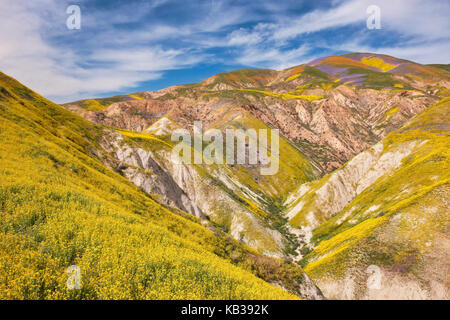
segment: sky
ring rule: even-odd
[[[450,0],[331,0],[327,1],[295,0],[258,1],[222,0],[69,0],[0,0],[0,71],[10,75],[37,92],[58,103],[62,103],[82,99],[161,89],[172,85],[198,82],[217,73],[243,68],[269,68],[279,70],[304,63],[319,57],[354,52],[382,53],[421,63],[450,63]],[[367,9],[371,4],[380,7],[380,29],[367,29]],[[71,5],[79,5],[81,12],[80,29],[69,29],[66,23],[70,16],[66,9]]]

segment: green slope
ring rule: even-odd
[[[143,98],[140,93],[133,93],[135,94],[122,95],[105,98],[87,99],[64,104],[64,106],[76,105],[80,107],[89,111],[101,111],[105,109],[112,104],[117,102],[137,100],[142,100]]]
[[[123,140],[120,144],[140,149],[141,153],[150,152],[152,157],[163,169],[176,178],[190,176],[178,182],[204,212],[210,221],[231,234],[237,239],[249,244],[255,249],[264,254],[279,256],[290,254],[297,245],[284,227],[286,221],[281,214],[281,206],[285,196],[294,190],[298,185],[318,177],[318,170],[297,150],[283,137],[279,137],[279,167],[276,173],[272,175],[262,175],[260,171],[261,165],[242,165],[238,164],[230,165],[224,160],[224,164],[193,164],[185,165],[182,172],[179,167],[175,167],[168,161],[173,145],[169,134],[156,136],[145,133],[135,133],[125,130],[117,131],[128,138]],[[249,112],[239,107],[233,107],[225,110],[220,119],[212,123],[207,127],[218,129],[225,135],[225,129],[240,129],[244,131],[251,129],[269,129],[264,123],[251,116]],[[145,165],[145,161],[138,161],[140,169],[149,170]],[[130,158],[120,164],[128,166],[134,159]],[[207,146],[205,141],[203,148]],[[192,189],[196,192],[191,194]]]
[[[173,214],[152,200],[120,175],[108,169],[95,158],[100,149],[96,143],[102,133],[101,128],[71,113],[43,98],[5,75],[0,73],[0,290],[0,298],[21,299],[138,299],[266,299],[295,298],[295,296],[258,278],[255,274],[272,282],[278,282],[295,293],[296,283],[303,274],[300,268],[283,262],[262,257],[220,233],[215,234],[201,226],[196,220],[180,212],[181,216]],[[81,268],[82,289],[70,291],[66,287],[67,267],[74,264]],[[267,265],[272,272],[267,276]],[[235,266],[231,264],[231,252]]]
[[[430,107],[404,127],[389,134],[382,142],[385,155],[393,154],[393,150],[408,146],[410,152],[402,159],[400,165],[382,176],[360,193],[347,205],[335,215],[314,229],[312,242],[318,246],[303,259],[302,264],[306,266],[305,271],[317,282],[328,298],[336,298],[448,298],[449,281],[448,277],[449,257],[448,247],[449,239],[450,152],[450,99],[446,98]],[[366,286],[366,269],[371,265],[379,266],[383,276],[381,289],[372,290]],[[294,224],[300,223],[300,216],[313,209],[310,202],[305,210],[292,220]],[[320,182],[323,186],[336,173],[332,173]]]

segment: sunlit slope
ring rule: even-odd
[[[279,137],[278,160],[273,175],[263,175],[260,170],[265,166],[261,164],[227,164],[224,154],[223,164],[205,163],[210,158],[204,157],[203,164],[191,164],[175,165],[170,160],[172,149],[176,142],[171,140],[171,131],[181,126],[170,119],[165,118],[149,128],[146,133],[135,133],[125,130],[117,130],[125,139],[112,135],[108,138],[110,146],[104,147],[113,151],[113,158],[119,159],[125,176],[137,185],[143,187],[147,192],[181,198],[181,201],[172,201],[181,209],[183,204],[189,212],[208,219],[237,239],[249,245],[260,252],[272,256],[282,256],[293,253],[292,248],[297,246],[282,226],[287,222],[280,214],[285,195],[295,190],[297,185],[318,178],[318,170],[296,149],[283,136]],[[248,111],[240,107],[235,107],[230,109],[224,109],[220,119],[208,125],[204,130],[219,129],[226,140],[225,130],[241,129],[244,134],[250,130],[266,129],[270,146],[272,146],[270,130],[264,123],[251,116]],[[183,194],[168,191],[169,187],[156,189],[150,186],[168,184],[172,178],[182,190]],[[169,175],[161,181],[162,171],[159,177],[148,171],[157,172],[154,162]],[[251,143],[257,146],[258,142],[252,139]],[[205,141],[203,146],[204,150],[209,143]],[[190,201],[183,200],[185,194]]]
[[[231,166],[224,161],[224,167],[231,176],[242,184],[245,188],[257,193],[265,199],[275,201],[280,198],[293,191],[298,185],[312,180],[318,177],[320,173],[317,168],[317,164],[313,163],[309,160],[300,152],[284,137],[280,134],[277,141],[278,147],[278,166],[274,173],[265,175],[261,174],[260,169],[267,166],[260,163],[252,165],[247,163],[242,165],[238,164],[234,164]],[[240,131],[247,134],[253,130],[258,134],[260,131],[265,134],[268,140],[268,147],[267,152],[270,156],[274,144],[271,140],[271,130],[265,123],[254,117],[247,107],[233,107],[231,108],[224,108],[217,120],[209,124],[207,129],[219,129],[225,138],[225,134],[226,130]],[[255,140],[246,140],[246,143],[252,143],[255,147],[262,141]]]
[[[100,153],[97,142],[102,132],[100,128],[37,95],[4,74],[0,74],[0,282],[0,298],[48,299],[57,298],[110,299],[125,298],[172,299],[224,298],[239,299],[293,298],[294,296],[258,278],[242,268],[259,269],[265,264],[255,264],[247,257],[253,255],[231,240],[216,235],[195,222],[171,213],[149,198],[124,178],[105,167],[91,155]],[[74,264],[81,268],[82,290],[66,290],[67,267]],[[226,256],[234,249],[236,261],[243,268],[237,267],[217,255]],[[291,266],[293,278],[302,274],[301,269]],[[282,270],[284,263],[274,261]]]
[[[325,177],[304,193],[297,206],[298,212],[291,221],[292,226],[313,229],[311,243],[316,248],[303,259],[302,264],[306,266],[305,271],[315,280],[328,298],[385,298],[448,299],[449,285],[448,275],[450,256],[449,246],[450,150],[450,99],[446,98],[430,107],[404,127],[391,133],[377,145],[352,159],[342,168]],[[381,289],[371,289],[365,284],[369,275],[365,272],[370,265],[379,266],[382,276]]]

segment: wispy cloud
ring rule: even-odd
[[[65,27],[66,7],[74,2],[67,0],[39,0],[31,1],[1,0],[0,5],[0,70],[13,76],[35,90],[59,102],[119,92],[144,90],[143,84],[151,80],[160,81],[169,70],[184,70],[194,76],[198,67],[213,62],[217,65],[260,67],[281,69],[308,61],[318,55],[354,51],[380,52],[425,63],[439,62],[449,63],[450,20],[447,16],[450,11],[450,2],[443,0],[436,0],[425,5],[418,0],[335,0],[316,2],[298,0],[250,2],[237,0],[182,1],[168,0],[142,1],[118,1],[78,0],[82,10],[82,30],[70,31]],[[365,28],[366,8],[373,3],[381,8],[382,30],[369,31]]]
[[[304,63],[312,59],[314,57],[310,55],[311,48],[307,45],[302,45],[300,47],[288,50],[283,50],[275,48],[259,47],[248,47],[244,49],[242,53],[237,59],[240,64],[255,67],[264,67],[279,70],[283,69]]]

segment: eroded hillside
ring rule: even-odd
[[[300,229],[307,235],[308,250],[301,263],[329,298],[350,299],[448,299],[450,248],[449,236],[450,154],[450,98],[445,98],[425,111],[405,126],[394,131],[373,147],[355,157],[341,168],[318,181],[304,187],[300,196],[289,204],[290,225]],[[366,285],[368,269],[371,265],[379,269],[381,282],[379,288],[372,289]]]
[[[293,298],[292,294],[307,298],[322,298],[320,291],[298,265],[302,265],[328,298],[349,299],[394,298],[448,298],[448,231],[449,113],[450,75],[445,65],[424,65],[384,55],[356,53],[319,59],[285,70],[246,69],[215,75],[199,83],[171,87],[157,91],[67,103],[64,107],[89,120],[85,120],[42,98],[6,76],[2,76],[0,101],[2,146],[2,187],[0,195],[4,242],[2,249],[7,262],[3,267],[20,285],[13,295],[46,296],[52,289],[36,289],[20,276],[25,269],[45,288],[57,288],[55,297],[69,297],[59,281],[67,264],[79,264],[92,276],[80,297],[111,297],[119,293],[131,298],[194,298]],[[174,164],[170,157],[175,144],[170,137],[175,130],[184,129],[192,133],[195,121],[202,121],[204,130],[251,129],[280,129],[279,170],[273,175],[260,174],[261,164]],[[374,289],[366,283],[374,267],[382,275],[381,288]],[[38,277],[38,265],[44,267],[49,282]],[[27,265],[21,256],[26,249],[33,263]],[[4,279],[1,283],[6,293],[14,287]],[[112,284],[117,281],[121,284],[118,290]]]
[[[65,107],[93,121],[139,132],[143,131],[162,118],[188,128],[197,119],[208,125],[218,120],[231,108],[240,107],[249,111],[251,115],[272,128],[276,128],[303,154],[312,162],[319,164],[323,172],[327,173],[337,168],[357,154],[376,143],[388,133],[401,125],[449,93],[450,73],[444,69],[415,63],[383,55],[367,54],[350,54],[318,59],[306,64],[280,71],[260,69],[252,70],[246,69],[215,75],[199,83],[171,87],[155,92],[143,92],[132,95],[103,99],[94,99],[65,104]],[[125,101],[110,103],[119,100]]]

